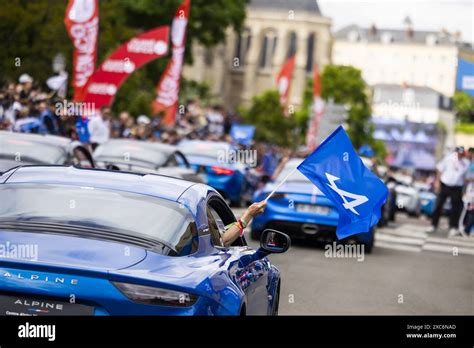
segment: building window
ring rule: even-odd
[[[240,35],[238,37],[236,42],[235,53],[235,57],[238,59],[239,65],[235,67],[241,67],[245,65],[251,42],[252,37],[249,29],[244,29]]]
[[[262,42],[260,54],[259,64],[259,68],[264,69],[268,69],[272,67],[273,58],[276,48],[277,43],[277,39],[276,35],[274,31],[267,31],[264,36]]]
[[[297,48],[297,35],[295,32],[291,32],[290,34],[289,43],[288,47],[287,58],[291,57],[296,54]]]
[[[313,71],[314,61],[314,57],[315,39],[315,35],[316,34],[312,33],[308,36],[307,43],[307,49],[306,68],[306,72],[308,72],[308,73]]]

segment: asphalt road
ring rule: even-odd
[[[474,292],[474,257],[470,255],[454,255],[450,253],[430,251],[414,252],[375,247],[372,254],[365,254],[362,262],[355,258],[331,258],[325,256],[325,250],[323,246],[296,243],[284,254],[270,256],[271,261],[279,268],[282,274],[282,285],[280,303],[280,314],[297,315],[393,314],[419,315],[442,314],[474,314],[473,296]],[[247,239],[251,246],[258,248],[258,241],[252,241],[248,234]],[[239,216],[242,210],[237,210],[235,215]]]

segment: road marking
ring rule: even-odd
[[[472,241],[463,237],[454,237],[450,238],[436,237],[421,231],[423,229],[419,226],[409,225],[399,225],[394,228],[392,227],[387,227],[378,229],[375,235],[375,246],[391,249],[411,251],[417,252],[422,251],[432,251],[449,253],[453,253],[453,248],[457,247],[457,254],[474,255],[474,241]]]
[[[466,248],[454,246],[428,243],[422,246],[422,250],[425,251],[435,251],[440,252],[453,253],[454,252],[454,248],[457,248],[457,254],[461,254],[474,255],[474,248]]]
[[[402,244],[415,245],[422,246],[425,242],[425,240],[420,238],[399,237],[388,234],[376,232],[375,237],[375,241],[392,242]]]
[[[413,246],[401,244],[399,244],[391,242],[385,242],[376,240],[374,244],[376,248],[382,248],[398,250],[414,252],[421,252],[422,250],[421,246]]]

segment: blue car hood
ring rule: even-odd
[[[59,266],[101,271],[116,270],[129,267],[143,260],[146,257],[147,251],[141,248],[119,243],[100,240],[54,234],[25,232],[0,230],[0,244],[9,249],[12,258],[14,247],[18,250],[19,246],[30,246],[30,254],[26,259],[4,258],[0,258],[0,263],[3,261],[13,262],[18,261],[24,262],[30,260],[30,262],[36,264],[38,263]]]

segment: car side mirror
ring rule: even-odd
[[[291,244],[291,240],[289,236],[284,233],[271,229],[267,229],[262,232],[260,240],[260,244],[261,248],[266,252],[271,253],[282,253],[286,252],[289,248]]]

